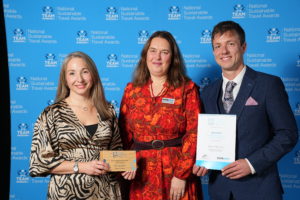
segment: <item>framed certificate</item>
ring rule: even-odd
[[[131,171],[136,170],[136,151],[132,150],[102,150],[104,151],[100,151],[100,160],[102,160],[109,164],[110,168],[110,171],[113,172]]]
[[[235,161],[236,132],[236,115],[220,114],[199,114],[198,119],[198,125],[197,146],[196,161],[196,165],[204,167],[208,169],[220,170],[227,165]]]

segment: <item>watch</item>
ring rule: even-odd
[[[78,173],[79,171],[78,163],[79,162],[75,161],[73,168],[74,173]]]

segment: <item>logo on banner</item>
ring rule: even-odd
[[[296,66],[299,67],[300,67],[300,55],[298,55],[298,60],[295,62],[297,62]]]
[[[202,176],[201,179],[201,183],[207,185],[209,183],[209,179],[208,175],[204,175],[206,176]]]
[[[205,44],[211,43],[211,31],[207,29],[203,30],[201,34],[200,43]]]
[[[22,77],[18,77],[17,79],[16,90],[28,90],[29,88],[29,83],[28,85],[26,77],[20,76]]]
[[[53,101],[55,100],[51,99],[47,101],[47,105],[51,105],[55,102]]]
[[[117,11],[117,9],[116,8],[111,6],[112,7],[108,7],[106,10],[106,20],[118,20],[118,16],[119,18]]]
[[[57,62],[55,54],[51,53],[47,53],[45,56],[45,62],[44,62],[46,67],[55,67],[57,66]]]
[[[55,16],[53,8],[50,6],[44,6],[42,10],[43,11],[42,15],[42,19],[45,20],[54,20],[55,18]]]
[[[109,54],[107,57],[107,67],[119,67],[119,64],[117,55],[112,53],[113,54]]]
[[[180,20],[181,18],[180,10],[178,6],[171,6],[169,9],[168,20]]]
[[[145,44],[147,41],[149,36],[149,32],[146,30],[141,30],[140,32],[139,30],[138,37],[138,44]]]
[[[118,116],[120,108],[119,107],[117,100],[111,100],[110,102],[111,104],[114,108]]]
[[[26,42],[26,37],[24,35],[24,31],[22,29],[18,28],[16,28],[15,30],[14,28],[13,34],[14,32],[13,38],[13,42],[22,43]]]
[[[245,18],[246,14],[244,5],[240,4],[238,4],[234,6],[233,9],[234,11],[232,13],[232,18],[237,19]]]
[[[270,28],[268,31],[267,40],[265,41],[271,43],[276,42],[280,42],[280,33],[278,29],[276,28]]]
[[[296,151],[294,159],[294,164],[300,165],[300,150]]]
[[[76,43],[79,44],[86,44],[90,41],[89,40],[88,36],[87,31],[83,30],[79,30],[77,33]]]
[[[300,115],[300,102],[297,102],[296,105],[296,107],[294,111],[294,115]]]
[[[18,170],[17,173],[18,176],[16,178],[16,183],[28,183],[29,179],[28,175],[28,171],[24,169],[20,169],[22,170]]]
[[[17,136],[23,136],[21,137],[25,136],[29,136],[30,132],[28,129],[29,129],[29,128],[28,124],[24,123],[20,123],[18,126]]]
[[[204,89],[203,88],[211,83],[211,81],[209,77],[203,77],[200,82],[200,90]]]

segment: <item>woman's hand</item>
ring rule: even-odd
[[[170,199],[173,200],[177,200],[181,199],[184,195],[185,192],[186,180],[182,180],[178,178],[177,178],[174,176],[171,181],[170,195]]]
[[[79,162],[78,165],[79,169],[79,173],[84,173],[90,175],[100,175],[105,174],[109,171],[110,167],[109,167],[108,163],[102,161],[96,160],[92,160],[94,161],[86,162]]]
[[[134,179],[136,174],[136,170],[132,171],[127,171],[122,173],[121,175],[122,175],[124,179],[129,180],[130,180]]]

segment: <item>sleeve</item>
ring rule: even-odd
[[[188,178],[192,172],[192,169],[195,162],[196,153],[197,137],[198,114],[201,112],[200,105],[199,88],[193,83],[191,88],[189,88],[186,92],[184,102],[184,108],[186,124],[186,129],[185,134],[183,138],[183,142],[181,156],[178,165],[175,169],[174,174],[177,178],[184,179]]]
[[[130,129],[128,121],[129,109],[129,96],[132,86],[131,84],[128,84],[125,89],[124,92],[121,103],[119,120],[119,124],[122,141],[125,150],[126,149],[132,149],[133,145],[133,135]]]
[[[119,150],[123,149],[122,141],[121,140],[120,133],[119,129],[118,122],[117,118],[116,113],[113,107],[111,109],[113,114],[112,123],[112,140],[110,145],[110,149],[113,150]]]
[[[55,138],[56,132],[53,119],[52,112],[49,108],[48,110],[44,110],[38,118],[34,126],[34,131],[32,141],[30,159],[30,166],[29,170],[30,176],[34,177],[39,176],[47,176],[50,170],[60,164],[65,160],[62,155],[59,155],[58,146]]]
[[[266,112],[269,120],[272,133],[272,137],[269,142],[249,156],[248,159],[253,166],[255,170],[258,174],[263,172],[271,166],[275,164],[278,160],[291,150],[296,144],[298,140],[298,132],[296,122],[292,111],[288,101],[288,96],[285,90],[283,83],[280,78],[276,77],[268,81],[268,85],[266,97]]]

